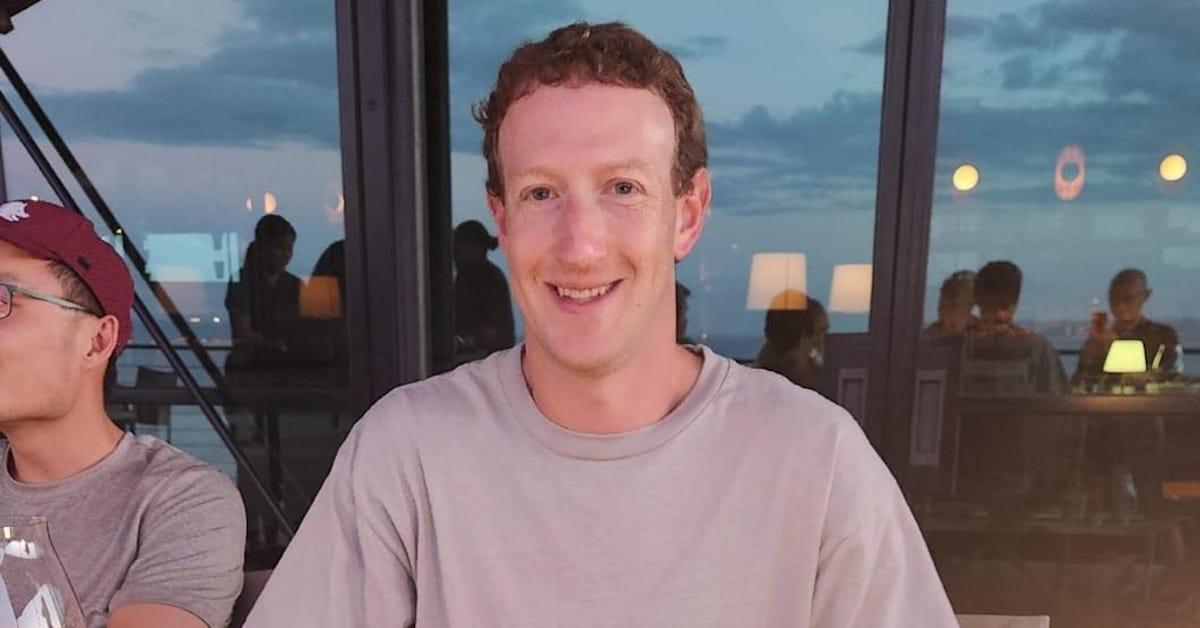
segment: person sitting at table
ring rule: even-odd
[[[1001,396],[1061,393],[1067,391],[1067,378],[1057,352],[1045,336],[1015,322],[1023,279],[1020,267],[1009,261],[990,261],[975,274],[973,294],[980,313],[978,322],[966,330],[962,376],[962,392],[967,394]],[[1012,421],[970,422],[964,424],[963,446],[973,452],[964,466],[965,476],[978,479],[978,485],[989,497],[1027,514],[1033,512],[1030,508],[1049,504],[1059,495],[1069,474],[1063,462],[1070,443],[1070,428],[1055,417],[1037,416],[1014,416]]]
[[[277,214],[267,214],[256,223],[253,240],[247,248],[244,262],[237,281],[231,281],[227,286],[225,305],[229,313],[233,346],[225,362],[225,370],[232,379],[246,384],[287,383],[300,360],[293,350],[300,318],[301,280],[286,269],[292,258],[296,239],[296,230],[286,219]]]
[[[104,404],[106,373],[114,373],[116,357],[131,338],[130,310],[135,296],[131,278],[120,256],[96,235],[90,222],[76,213],[42,201],[16,201],[0,205],[0,430],[6,439],[0,441],[0,526],[8,526],[4,516],[44,517],[57,556],[73,591],[64,592],[68,602],[77,599],[87,628],[222,628],[227,622],[242,585],[245,516],[240,496],[224,473],[151,436],[124,433],[109,417]],[[61,625],[25,613],[21,626]],[[15,564],[5,561],[6,576],[12,577]]]
[[[975,275],[974,271],[961,270],[952,274],[943,281],[939,293],[937,312],[938,318],[923,330],[923,334],[928,337],[962,336],[968,328],[978,324],[978,319],[972,312],[974,305],[974,296],[973,292]]]
[[[1073,378],[1075,383],[1104,381],[1103,365],[1113,341],[1119,339],[1140,340],[1143,344],[1148,376],[1154,378],[1169,378],[1182,370],[1179,347],[1179,335],[1173,327],[1150,320],[1142,311],[1152,292],[1145,273],[1137,268],[1127,268],[1117,273],[1110,282],[1108,296],[1113,321],[1110,326],[1101,312],[1094,315],[1087,339],[1081,349],[1077,370]]]
[[[964,364],[964,392],[979,394],[1051,394],[1064,392],[1067,388],[1067,377],[1057,352],[1045,336],[1015,322],[1022,282],[1022,271],[1011,261],[990,261],[976,273],[973,288],[974,299],[980,313],[977,323],[967,329],[967,349]]]
[[[781,374],[794,384],[811,389],[817,388],[823,371],[825,344],[829,328],[829,319],[824,307],[819,301],[794,290],[786,290],[774,298],[765,318],[764,333],[766,340],[755,361],[756,366]]]
[[[1162,458],[1165,436],[1159,422],[1148,422],[1140,417],[1132,416],[1093,422],[1087,435],[1085,449],[1092,472],[1092,493],[1100,496],[1106,510],[1122,516],[1127,514],[1125,478],[1132,478],[1138,509],[1145,514],[1153,514],[1162,501]],[[1081,349],[1079,365],[1073,379],[1078,383],[1117,384],[1121,375],[1105,375],[1103,368],[1111,343],[1118,339],[1140,340],[1143,344],[1148,378],[1169,378],[1182,369],[1178,333],[1170,326],[1152,321],[1143,314],[1143,307],[1153,293],[1144,272],[1135,268],[1126,268],[1117,273],[1110,281],[1108,296],[1113,322],[1110,326],[1101,315],[1094,315],[1088,337]]]

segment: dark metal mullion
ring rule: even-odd
[[[422,14],[419,0],[345,0],[337,4],[343,159],[345,188],[358,198],[348,197],[347,248],[349,314],[351,319],[351,349],[363,349],[355,364],[363,407],[398,385],[425,377],[429,371],[427,258],[427,197],[425,162]]]
[[[342,0],[335,3],[340,127],[343,191],[346,209],[344,217],[346,268],[346,313],[349,379],[353,400],[351,411],[356,414],[363,413],[373,400],[371,381],[371,338],[368,314],[367,287],[367,258],[365,248],[365,192],[361,175],[363,159],[362,150],[362,125],[359,111],[363,99],[359,87],[359,63],[358,0]]]
[[[888,42],[889,84],[885,84],[885,94],[895,100],[885,112],[884,145],[890,153],[880,157],[893,163],[887,181],[881,172],[880,202],[891,204],[882,212],[888,214],[890,234],[877,233],[877,250],[887,250],[888,274],[876,274],[877,281],[887,282],[887,300],[879,304],[886,319],[887,332],[876,337],[872,359],[872,384],[875,388],[869,412],[879,430],[877,443],[890,467],[903,480],[903,470],[907,469],[915,383],[913,376],[923,313],[936,143],[946,0],[893,0]]]
[[[453,223],[451,189],[451,167],[448,38],[448,0],[423,0],[424,38],[425,111],[428,217],[429,299],[429,338],[432,372],[441,372],[454,366],[453,250]]]
[[[892,336],[894,329],[892,318],[893,303],[898,287],[895,282],[896,257],[899,244],[897,240],[899,200],[901,187],[906,91],[909,68],[908,60],[912,19],[912,0],[891,0],[888,13],[882,97],[873,261],[873,283],[869,328],[872,342],[869,366],[866,431],[871,441],[892,467],[896,468],[886,450],[885,441],[888,424],[888,383]]]
[[[119,236],[125,255],[157,299],[165,312],[218,389],[225,389],[224,377],[204,346],[178,310],[169,294],[150,278],[145,259],[129,237],[74,155],[1,47],[0,49],[0,67],[28,110],[40,127],[101,218],[112,233]],[[68,199],[60,194],[60,199],[66,203]],[[72,201],[69,205],[74,208],[78,206]]]
[[[205,397],[201,388],[182,359],[151,314],[140,296],[135,291],[133,309],[164,355],[172,368],[180,378],[199,406],[211,425],[244,473],[248,474],[253,484],[263,497],[289,538],[294,535],[294,529],[262,480],[255,471],[247,457],[237,444],[228,426]],[[5,96],[0,92],[0,111],[55,193],[65,206],[77,212],[82,212],[34,139]]]

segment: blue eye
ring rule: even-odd
[[[631,182],[625,181],[620,181],[614,184],[613,189],[617,194],[624,195],[632,194],[636,191],[636,187]]]
[[[536,201],[540,201],[549,200],[551,197],[551,193],[548,187],[538,187],[531,190],[529,194],[530,198]]]

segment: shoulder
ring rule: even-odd
[[[768,433],[801,440],[806,444],[817,442],[830,443],[839,438],[847,431],[861,433],[861,429],[847,411],[815,391],[794,384],[785,377],[769,370],[742,365],[726,358],[718,357],[729,362],[729,372],[714,403],[720,413],[737,422],[739,429],[764,430]]]
[[[1162,338],[1171,338],[1173,339],[1178,337],[1177,331],[1172,326],[1147,319],[1145,323],[1146,328],[1150,333],[1146,335],[1153,335]]]
[[[415,454],[415,449],[442,444],[453,447],[486,426],[493,424],[498,415],[508,411],[509,406],[500,379],[500,370],[504,361],[514,359],[513,352],[520,352],[520,346],[498,352],[484,359],[464,364],[449,372],[395,388],[375,402],[357,423],[346,442],[353,447],[355,457],[400,457],[406,452]]]
[[[187,508],[210,508],[242,510],[242,501],[236,488],[228,476],[211,464],[202,461],[153,436],[140,435],[134,437],[128,454],[130,463],[141,468],[138,476],[137,489],[152,507],[168,503]]]
[[[875,518],[875,511],[896,501],[898,489],[894,478],[867,438],[861,427],[847,411],[815,392],[795,385],[775,373],[733,364],[731,368],[722,411],[736,418],[737,432],[751,434],[756,457],[771,456],[778,457],[783,468],[798,470],[796,480],[820,488],[819,493],[825,496],[824,512],[829,519],[829,532],[847,531]]]

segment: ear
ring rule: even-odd
[[[115,316],[109,315],[94,321],[90,327],[90,334],[88,350],[84,357],[84,366],[88,371],[96,367],[102,371],[107,367],[109,361],[116,349],[120,326]]]
[[[708,214],[712,193],[710,174],[707,168],[701,168],[693,175],[691,189],[683,194],[677,201],[677,207],[674,237],[674,256],[676,261],[682,260],[692,249],[698,241]]]
[[[495,226],[496,232],[502,248],[506,249],[507,230],[506,219],[506,209],[502,199],[489,193],[486,194],[487,204]]]

